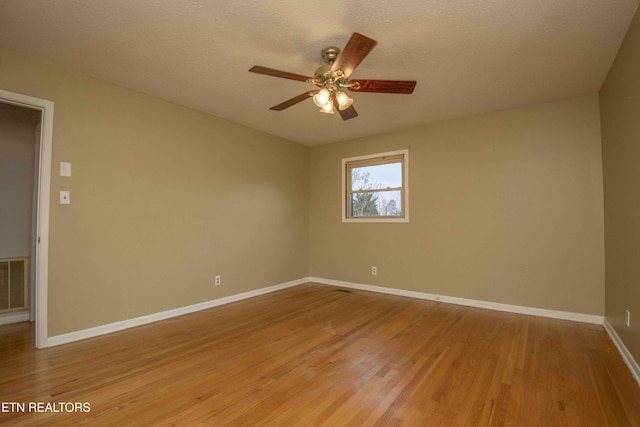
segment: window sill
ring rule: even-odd
[[[410,219],[406,218],[342,218],[342,223],[408,223]]]

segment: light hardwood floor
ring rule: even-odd
[[[0,424],[23,425],[220,425],[243,426],[261,425],[394,426],[399,425],[640,426],[640,390],[602,326],[506,313],[360,291],[343,292],[332,286],[308,284],[98,338],[41,350],[33,350],[29,324],[0,326],[0,402],[89,402],[89,413],[0,413]]]

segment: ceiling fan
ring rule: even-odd
[[[336,109],[343,120],[350,120],[358,115],[352,104],[353,100],[347,96],[343,89],[347,89],[353,92],[367,92],[401,94],[412,94],[417,81],[387,80],[349,79],[349,77],[358,66],[376,45],[377,41],[358,33],[354,33],[342,51],[336,47],[328,47],[322,50],[322,58],[326,63],[316,70],[313,77],[287,72],[256,65],[249,70],[251,72],[314,84],[318,89],[310,90],[270,108],[272,110],[281,111],[305,100],[312,97],[314,103],[319,107],[321,112],[333,114]]]

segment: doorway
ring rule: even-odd
[[[22,295],[19,291],[13,296],[17,299],[28,299],[29,313],[22,312],[20,316],[26,316],[25,320],[35,321],[35,344],[37,348],[48,347],[47,314],[49,210],[53,119],[53,102],[16,93],[0,90],[0,111],[29,117],[33,120],[32,171],[32,179],[31,183],[33,191],[29,192],[31,213],[27,218],[23,218],[24,226],[28,228],[27,237],[16,234],[15,238],[18,251],[24,255],[26,245],[28,249],[28,256],[23,256],[21,260],[17,258],[9,258],[7,264],[8,269],[13,265],[15,277],[29,276],[28,283]],[[7,271],[7,281],[12,274]],[[22,267],[22,272],[15,273]],[[28,297],[24,293],[29,293]]]

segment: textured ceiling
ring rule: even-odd
[[[0,49],[9,49],[37,59],[219,116],[250,127],[308,145],[330,143],[446,119],[565,98],[599,91],[640,0],[332,0],[317,1],[160,0],[0,0]],[[342,48],[354,31],[379,41],[351,78],[418,80],[414,95],[353,93],[354,105],[360,117],[343,122],[338,115],[321,114],[311,101],[305,101],[279,113],[268,108],[314,87],[306,84],[247,72],[255,64],[310,76],[322,62],[320,51],[331,44]]]

